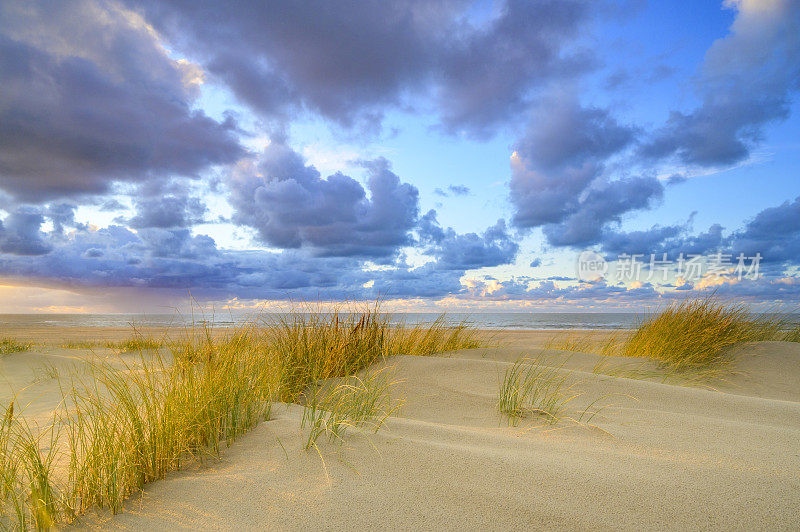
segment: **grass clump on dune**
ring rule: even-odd
[[[10,337],[2,337],[0,340],[0,355],[5,355],[20,352],[24,352],[30,350],[32,344],[19,342],[15,339]]]
[[[689,300],[676,303],[653,315],[645,318],[623,346],[622,355],[648,357],[662,362],[671,368],[679,370],[710,366],[730,362],[729,352],[732,347],[745,342],[778,339],[784,323],[780,317],[759,316],[752,314],[744,304],[724,303],[711,298]]]
[[[477,347],[479,343],[474,330],[464,324],[447,326],[442,316],[431,323],[409,326],[390,322],[390,317],[379,312],[378,304],[353,312],[342,312],[337,309],[327,312],[293,312],[266,324],[264,343],[275,355],[281,377],[280,391],[282,400],[296,402],[303,394],[304,390],[314,382],[326,379],[351,375],[386,357],[397,355],[411,355],[422,356],[451,350]]]
[[[125,497],[140,490],[147,483],[164,477],[167,472],[181,468],[185,463],[206,456],[218,456],[221,443],[228,444],[257,423],[269,417],[275,382],[272,367],[257,352],[220,349],[215,358],[196,364],[169,364],[157,353],[121,370],[104,361],[92,365],[90,381],[74,389],[70,397],[70,421],[66,430],[69,436],[71,488],[69,504],[72,512],[81,513],[95,504],[120,512]]]
[[[145,337],[139,334],[137,334],[127,339],[114,341],[71,340],[63,342],[60,347],[68,349],[83,349],[90,350],[98,347],[102,347],[122,352],[136,352],[148,350],[155,350],[160,348],[164,345],[164,341],[158,339]]]
[[[590,336],[571,335],[565,338],[553,338],[547,343],[546,348],[591,353],[603,356],[643,357],[653,359],[663,364],[666,369],[675,372],[688,372],[704,371],[698,375],[715,376],[718,369],[731,362],[730,352],[732,348],[745,342],[775,340],[784,341],[800,341],[800,325],[793,323],[791,315],[775,313],[763,314],[752,313],[744,303],[723,302],[711,296],[706,298],[690,299],[674,303],[659,311],[641,318],[637,327],[631,332],[613,333],[606,339],[596,339]]]
[[[24,530],[36,528],[40,530],[51,528],[59,517],[60,504],[60,495],[54,486],[53,475],[53,465],[56,454],[55,442],[59,433],[51,427],[50,431],[40,432],[33,429],[19,416],[15,414],[13,401],[1,414],[0,429],[0,511],[0,527],[8,528],[11,523],[16,523],[16,528]],[[48,436],[47,441],[43,441]]]
[[[162,341],[157,339],[144,337],[140,335],[135,335],[125,340],[119,341],[108,341],[103,343],[103,346],[107,348],[123,352],[136,352],[148,350],[157,350],[165,343]]]
[[[80,340],[67,340],[69,341],[62,342],[59,346],[66,349],[93,349],[102,346],[103,342],[96,341]]]

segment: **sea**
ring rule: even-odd
[[[470,313],[448,313],[443,315],[435,313],[386,313],[391,322],[398,324],[404,323],[411,325],[429,323],[441,317],[447,325],[467,324],[481,329],[506,330],[614,330],[635,328],[642,315],[632,313],[522,312]],[[252,318],[252,314],[217,314],[213,316],[189,316],[173,313],[169,314],[0,314],[0,329],[20,327],[178,327],[207,324],[223,327],[234,326]],[[281,314],[263,313],[258,317],[268,322],[280,318]]]

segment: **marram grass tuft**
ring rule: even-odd
[[[679,370],[723,364],[731,361],[729,354],[732,347],[745,342],[779,339],[784,323],[783,318],[769,315],[755,315],[742,303],[724,303],[710,297],[676,303],[651,316],[645,317],[624,345],[622,351],[623,356],[637,356],[655,359],[674,369]]]

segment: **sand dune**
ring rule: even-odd
[[[591,402],[607,406],[586,425],[565,419],[554,425],[544,424],[541,418],[530,418],[517,427],[508,427],[497,412],[498,380],[520,354],[533,354],[521,346],[460,351],[445,357],[397,357],[387,362],[397,382],[392,389],[394,400],[404,402],[401,411],[376,434],[350,434],[344,445],[321,443],[320,452],[302,450],[301,406],[275,405],[273,419],[257,427],[226,451],[222,460],[176,474],[149,486],[142,498],[131,499],[122,515],[87,515],[77,526],[125,529],[304,529],[321,527],[331,529],[546,529],[784,529],[800,527],[800,345],[772,342],[746,345],[740,351],[738,370],[715,390],[683,387],[653,379],[639,380],[592,373],[599,360],[595,355],[551,351],[539,362],[563,366],[571,383],[583,394],[570,404],[576,415]],[[610,362],[631,364],[630,358]]]

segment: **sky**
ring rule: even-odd
[[[275,308],[301,301],[331,303],[382,298],[387,309],[416,311],[636,311],[687,297],[732,297],[762,309],[795,307],[800,291],[800,0],[646,1],[559,0],[495,1],[429,0],[334,2],[139,0],[9,1],[0,4],[0,312],[157,312],[191,303],[218,308]]]

